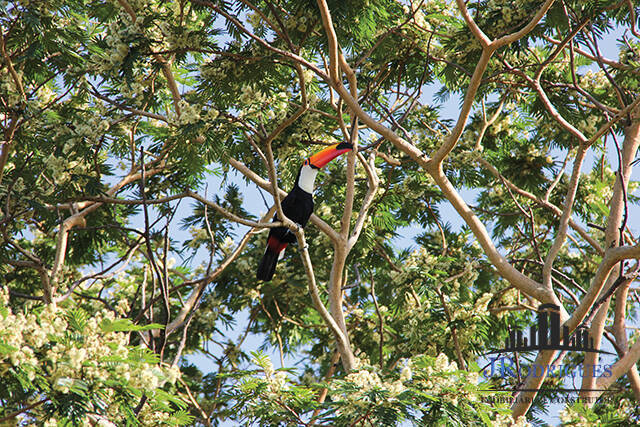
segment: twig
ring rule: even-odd
[[[457,329],[453,322],[452,316],[444,298],[444,296],[440,288],[436,285],[435,290],[439,297],[443,307],[449,325],[451,329],[452,337],[459,366],[466,371],[466,365],[464,359],[462,355],[460,344],[457,335]]]
[[[2,418],[0,418],[0,423],[6,422],[11,420],[17,416],[30,410],[36,407],[49,401],[48,397],[29,405],[22,409],[16,411]]]
[[[384,368],[383,347],[384,343],[384,320],[379,307],[376,296],[375,291],[375,284],[374,280],[373,273],[371,273],[370,278],[370,293],[374,303],[378,320],[378,326],[380,338],[379,345],[379,361],[380,369],[383,370]],[[356,269],[357,272],[357,266]]]

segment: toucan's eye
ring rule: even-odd
[[[306,166],[310,165],[309,164],[309,159],[305,159],[304,164]]]

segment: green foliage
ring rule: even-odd
[[[459,370],[442,355],[436,357],[421,356],[406,361],[402,372],[390,372],[384,376],[373,366],[363,365],[342,379],[337,379],[308,386],[293,386],[283,370],[274,370],[270,361],[264,354],[254,353],[253,362],[260,368],[258,373],[250,371],[239,372],[234,375],[241,383],[227,399],[236,400],[237,419],[244,424],[296,423],[310,418],[324,425],[352,425],[366,419],[377,425],[396,425],[401,422],[411,421],[416,424],[429,425],[444,423],[451,425],[489,425],[507,411],[503,408],[497,409],[477,401],[478,373]],[[327,388],[328,398],[324,403],[318,404],[315,397],[319,388]]]
[[[105,332],[123,332],[140,331],[144,331],[158,329],[162,329],[165,325],[154,323],[143,325],[139,325],[133,324],[131,320],[126,318],[121,318],[111,321],[106,319],[100,324],[100,328]]]

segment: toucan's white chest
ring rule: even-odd
[[[304,191],[312,195],[313,194],[314,184],[316,177],[318,173],[318,169],[313,168],[308,165],[303,165],[301,169],[300,174],[298,181],[298,186]]]

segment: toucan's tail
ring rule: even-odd
[[[257,279],[259,280],[270,281],[274,275],[277,262],[288,244],[280,241],[274,236],[269,236],[266,249],[258,268],[257,273]]]
[[[280,254],[268,246],[264,254],[258,267],[257,274],[257,279],[259,280],[270,281],[274,275],[277,262]]]

